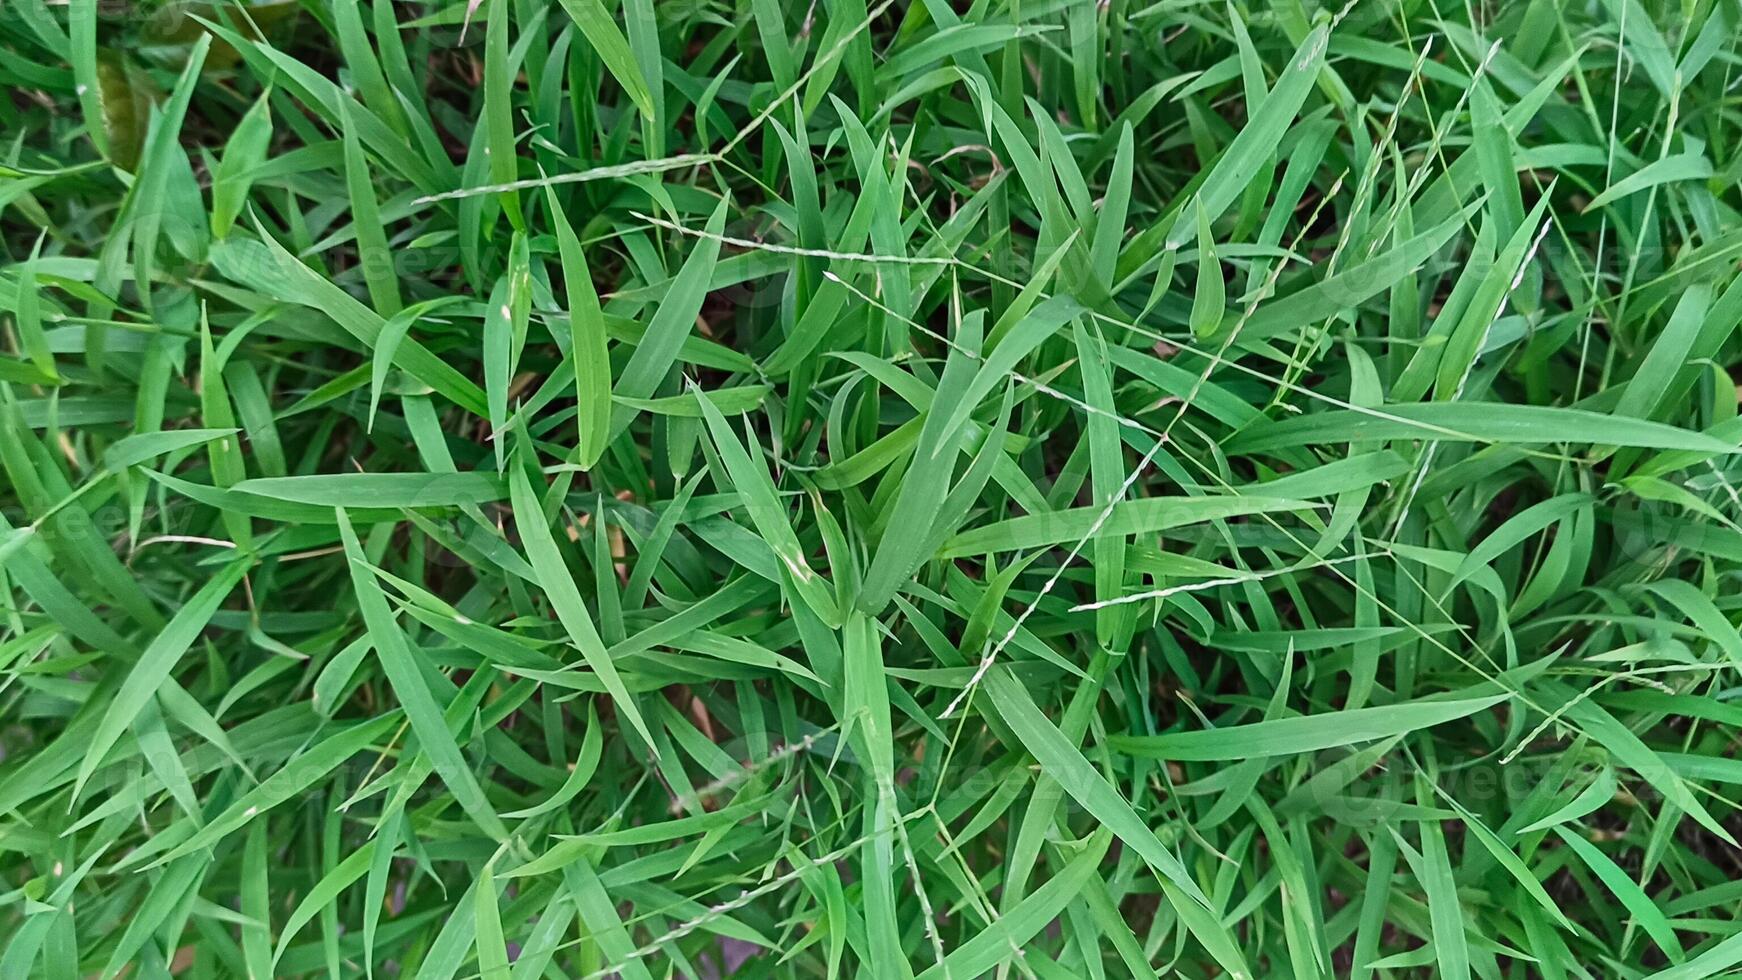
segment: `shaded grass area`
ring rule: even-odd
[[[1737,492],[1742,9],[1718,2],[1312,3],[481,0],[449,6],[373,0],[115,5],[19,0],[0,11],[0,312],[0,976],[805,977],[1717,977],[1742,966],[1737,751],[1742,496]]]

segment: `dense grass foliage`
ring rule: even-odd
[[[1742,968],[1739,458],[1742,14],[1734,0],[1520,0],[1511,3],[1108,0],[474,0],[449,6],[380,0],[152,3],[7,0],[0,16],[0,317],[0,977],[926,977],[1712,977]]]

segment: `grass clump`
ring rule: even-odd
[[[284,0],[125,6],[16,0],[0,16],[4,353],[0,358],[0,976],[790,977],[1715,977],[1738,966],[1739,474],[1738,8],[1732,1],[1557,3],[976,3]]]

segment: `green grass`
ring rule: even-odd
[[[1742,505],[1736,368],[1742,360],[1742,11],[1733,0],[1198,2],[755,0],[268,0],[161,5],[7,0],[0,21],[0,715],[0,976],[507,978],[824,977],[1185,977],[1706,978],[1741,970]]]

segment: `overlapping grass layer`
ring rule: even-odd
[[[1738,9],[1734,2],[1223,2],[474,0],[469,7],[372,0],[121,5],[12,0],[0,18],[4,352],[0,360],[0,746],[0,976],[813,977],[1714,977],[1741,966],[1736,675],[1742,663],[1736,364],[1742,317]]]

